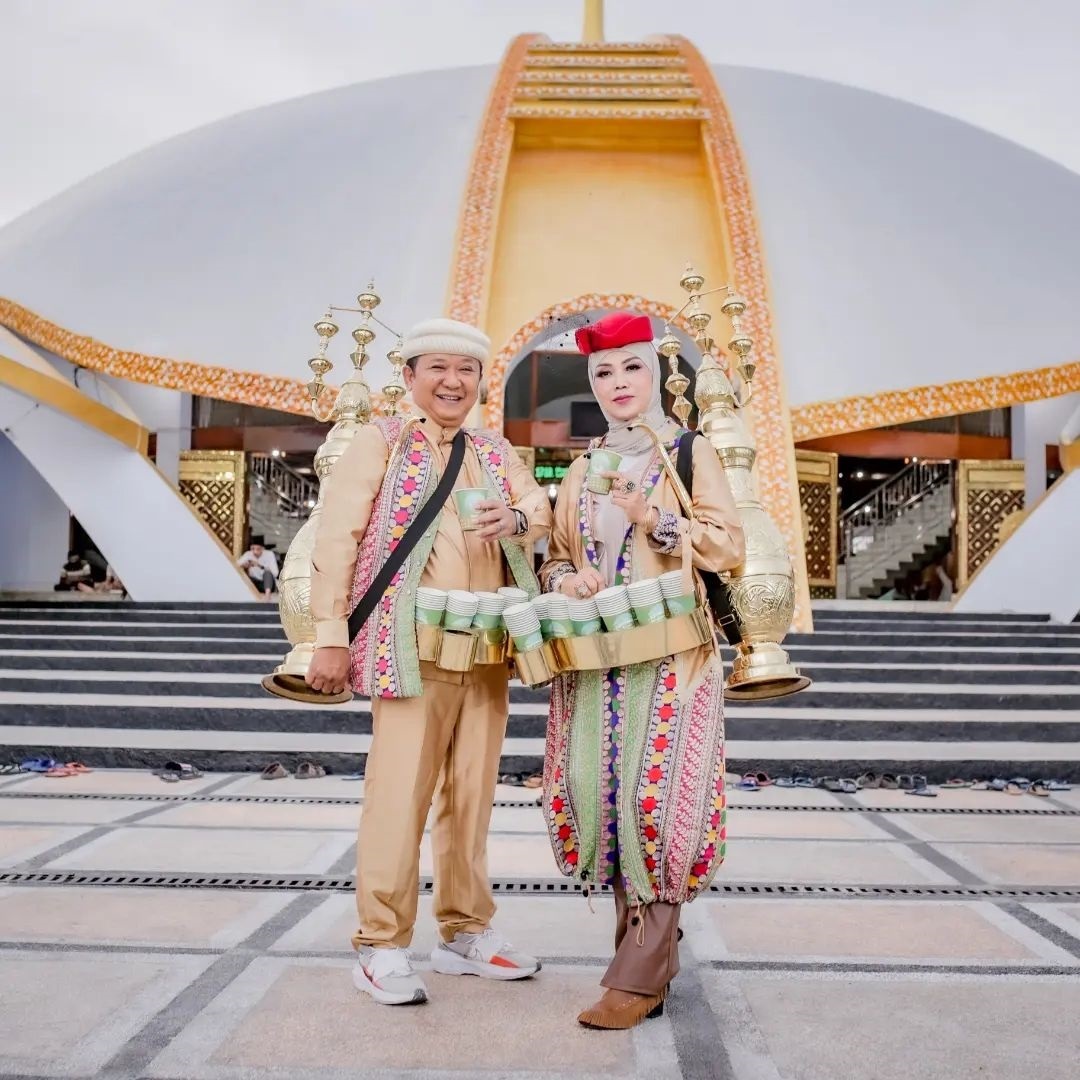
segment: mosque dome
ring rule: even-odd
[[[90,178],[0,230],[0,322],[21,333],[32,316],[125,353],[203,365],[211,372],[203,392],[228,398],[252,380],[304,378],[316,339],[310,327],[328,302],[346,304],[373,277],[384,302],[378,313],[394,329],[447,309],[474,147],[494,102],[497,68],[481,67],[428,72],[353,85],[245,112],[157,145]],[[858,89],[771,71],[726,66],[712,68],[745,156],[771,288],[772,317],[792,406],[1065,364],[1078,355],[1073,300],[1080,289],[1080,177],[1038,155],[954,119]],[[652,258],[669,262],[672,286],[693,251],[667,250],[646,219],[640,224]],[[392,336],[381,331],[367,372],[374,388],[386,380]],[[144,367],[134,377],[171,386],[168,368]],[[595,282],[596,291],[634,291],[613,280]],[[581,243],[598,242],[582,220]],[[552,285],[550,304],[566,298]]]

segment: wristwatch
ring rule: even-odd
[[[511,508],[517,522],[517,527],[514,535],[518,537],[525,535],[529,529],[529,522],[527,517],[522,510],[515,508]]]

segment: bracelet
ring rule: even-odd
[[[569,562],[565,562],[559,564],[549,572],[546,585],[546,591],[550,593],[558,592],[562,581],[567,577],[577,573],[573,564]]]
[[[662,554],[671,554],[678,545],[679,537],[679,517],[673,512],[663,509],[657,508],[658,514],[657,524],[652,530],[650,535]]]

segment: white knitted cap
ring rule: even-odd
[[[401,354],[406,361],[425,354],[440,353],[455,356],[465,356],[473,358],[484,364],[489,360],[491,343],[487,335],[469,324],[446,318],[424,320],[412,327],[407,333],[402,343]]]

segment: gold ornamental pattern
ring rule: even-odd
[[[958,585],[965,586],[994,553],[1006,537],[1006,523],[1014,530],[1017,519],[1015,515],[1024,511],[1024,462],[993,460],[988,461],[966,460],[959,463],[957,500],[958,506]]]
[[[838,479],[838,454],[796,449],[796,459],[808,580],[812,599],[835,598],[837,573]]]
[[[244,453],[240,451],[196,451],[181,451],[178,482],[179,491],[218,540],[237,558],[243,553],[246,520],[246,466]]]

